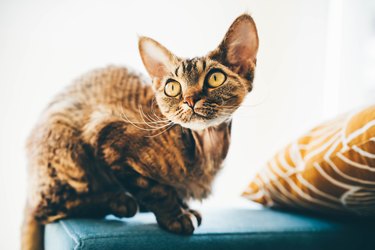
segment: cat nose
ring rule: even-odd
[[[188,96],[184,97],[184,103],[185,103],[190,107],[193,109],[195,104],[199,99],[198,97],[194,96],[190,95],[192,96]]]

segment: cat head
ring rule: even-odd
[[[256,26],[250,15],[245,14],[240,16],[233,22],[219,46],[205,56],[188,59],[179,58],[153,39],[146,37],[139,37],[139,51],[145,67],[152,79],[156,100],[159,107],[164,116],[173,122],[187,128],[198,130],[217,125],[230,120],[233,113],[238,108],[252,88],[258,45],[258,36]]]

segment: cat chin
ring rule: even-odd
[[[214,127],[219,125],[231,119],[229,118],[217,118],[209,120],[194,121],[186,123],[180,122],[178,124],[185,128],[187,128],[193,130],[198,131],[206,129],[210,127]]]

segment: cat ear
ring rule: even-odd
[[[152,79],[156,78],[160,79],[173,70],[178,61],[177,57],[168,50],[163,46],[154,40],[150,38],[146,37],[140,37],[138,45],[140,54],[144,65]]]
[[[257,29],[254,21],[250,15],[244,14],[236,19],[231,25],[219,47],[210,53],[208,56],[214,60],[218,61],[231,69],[243,77],[249,80],[252,80],[252,76],[253,68],[256,63],[256,60],[259,43]]]

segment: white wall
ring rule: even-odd
[[[371,1],[344,1],[341,12],[333,11],[341,1],[258,0],[246,1],[241,0],[209,1],[194,0],[186,1],[120,1],[72,0],[58,1],[36,0],[2,0],[0,4],[0,220],[0,249],[14,249],[18,247],[18,234],[25,192],[25,162],[23,145],[26,137],[41,111],[53,95],[82,73],[94,68],[111,64],[127,64],[144,72],[137,50],[137,34],[152,36],[180,56],[202,55],[216,46],[235,17],[246,11],[251,13],[257,22],[260,36],[260,47],[254,91],[234,118],[233,142],[226,166],[216,181],[213,198],[205,204],[216,205],[227,205],[232,203],[257,170],[279,148],[327,116],[327,108],[330,115],[364,104],[368,100],[374,100],[364,86],[373,85],[371,73],[367,73],[366,84],[361,84],[362,78],[357,78],[349,71],[347,62],[341,64],[342,56],[349,60],[355,56],[360,62],[362,57],[351,54],[352,32],[356,32],[355,27],[349,31],[341,30],[344,15],[354,4],[360,17],[365,8],[368,17],[372,15],[367,8],[360,7]],[[338,97],[337,104],[326,101],[330,95]],[[354,79],[356,97],[350,97]],[[332,52],[331,48],[335,48],[335,41],[339,41],[342,46]],[[369,24],[363,31],[367,38],[371,28]],[[369,44],[370,49],[374,53],[375,47]],[[375,59],[370,57],[368,67]],[[326,79],[337,79],[332,83]],[[334,67],[338,61],[340,67]],[[369,20],[361,19],[366,24]],[[343,41],[344,36],[350,37]]]

